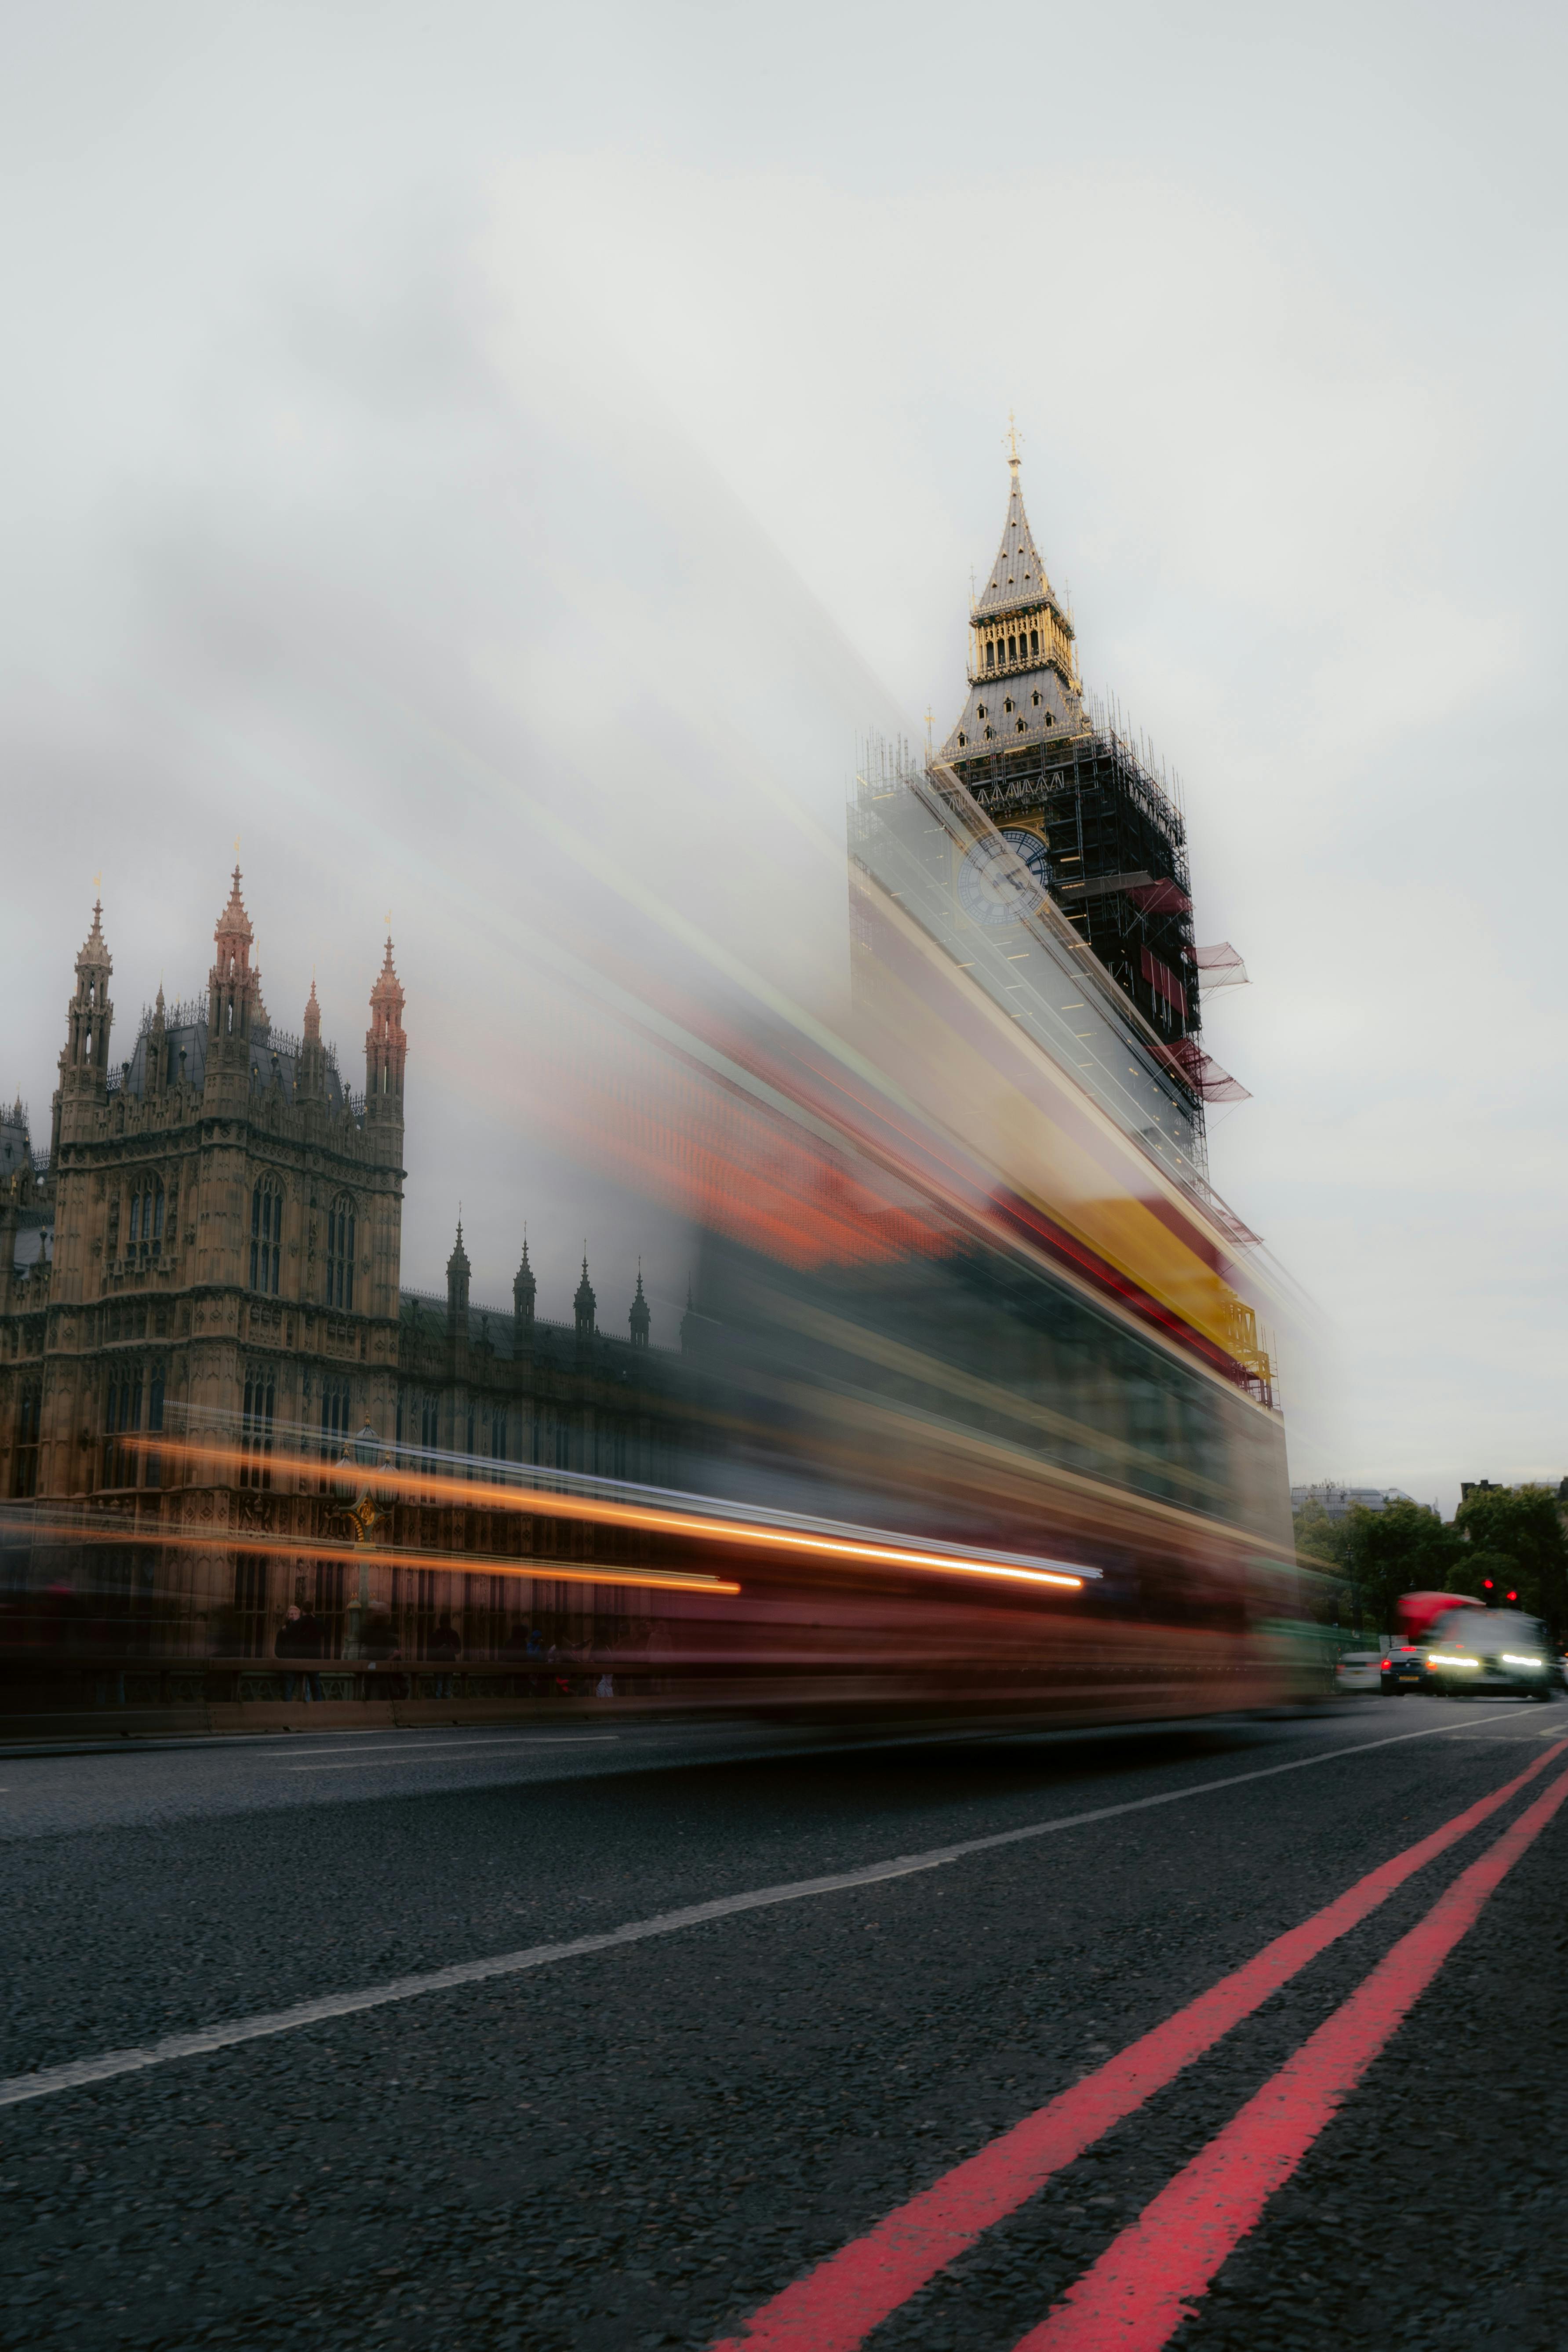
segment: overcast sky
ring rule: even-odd
[[[1563,16],[1536,8],[795,5],[508,6],[64,5],[5,14],[0,82],[6,550],[0,612],[5,1033],[0,1076],[44,1128],[74,957],[100,869],[125,1053],[144,999],[201,989],[237,834],[271,1013],[295,1028],[310,979],[352,1067],[389,906],[411,1002],[406,1279],[437,1288],[459,1197],[479,1296],[505,1300],[526,1214],[546,1313],[566,1315],[586,1223],[604,1323],[619,1324],[643,1247],[663,1339],[685,1282],[679,1237],[571,1168],[517,1072],[516,1028],[551,1016],[520,979],[531,908],[579,889],[585,940],[629,868],[733,929],[738,908],[795,982],[838,951],[808,917],[783,934],[841,820],[858,734],[951,723],[962,699],[967,593],[1000,536],[1007,412],[1016,412],[1035,535],[1075,610],[1086,683],[1110,689],[1184,780],[1200,936],[1240,948],[1253,984],[1214,1000],[1206,1042],[1254,1097],[1214,1125],[1214,1178],[1320,1309],[1331,1373],[1292,1427],[1293,1466],[1455,1501],[1459,1478],[1565,1472],[1563,992]]]

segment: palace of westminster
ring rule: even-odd
[[[43,1531],[84,1512],[116,1523],[116,1558],[155,1556],[161,1650],[266,1655],[286,1605],[296,1601],[321,1623],[330,1654],[355,1635],[341,1562],[315,1557],[344,1521],[332,1468],[365,1428],[405,1448],[618,1476],[648,1476],[668,1399],[671,1351],[655,1349],[639,1272],[624,1340],[601,1334],[585,1259],[570,1327],[539,1319],[525,1241],[509,1316],[472,1307],[460,1223],[442,1302],[399,1286],[406,1037],[391,940],[371,995],[363,1097],[348,1091],[321,1032],[313,983],[299,1037],[271,1024],[237,872],[216,928],[206,1000],[145,1012],[131,1058],[112,1061],[111,961],[96,904],[68,1005],[47,1153],[34,1154],[22,1105],[0,1115],[0,1494]],[[438,1608],[461,1611],[485,1650],[499,1647],[508,1612],[503,1580],[408,1569],[373,1597],[419,1655]],[[510,1553],[573,1563],[618,1556],[605,1532],[510,1514],[485,1515]],[[452,1510],[401,1503],[388,1515],[402,1542],[452,1555]]]
[[[391,1534],[368,1601],[344,1591],[342,1482],[331,1470],[366,1430],[404,1459],[490,1463],[654,1483],[677,1451],[697,1369],[678,1349],[654,1347],[639,1272],[623,1339],[601,1334],[585,1258],[571,1326],[539,1319],[525,1243],[509,1314],[472,1307],[460,1223],[442,1300],[402,1286],[400,1260],[406,1039],[391,940],[371,993],[363,1097],[349,1092],[321,1034],[313,983],[298,1038],[271,1025],[237,871],[216,927],[206,999],[145,1012],[129,1059],[112,1060],[111,961],[97,907],[77,963],[47,1151],[35,1151],[22,1105],[0,1114],[0,1593],[68,1528],[116,1526],[116,1573],[157,1592],[140,1646],[164,1657],[262,1659],[290,1601],[318,1621],[324,1656],[361,1652],[368,1606],[408,1659],[427,1657],[437,1612],[459,1612],[466,1657],[497,1657],[518,1635],[518,1611],[592,1630],[595,1611],[635,1605],[613,1570],[636,1556],[631,1535],[575,1521],[400,1500],[384,1516]],[[972,605],[968,699],[931,773],[936,788],[990,815],[1000,842],[981,844],[942,886],[976,925],[1013,920],[1015,900],[992,889],[991,849],[1072,927],[1157,1069],[1199,1156],[1208,1060],[1198,1045],[1198,971],[1181,813],[1123,738],[1084,710],[1071,620],[1051,588],[1023,510],[1016,448],[1003,541],[985,591]],[[76,1549],[78,1588],[104,1581],[85,1543]]]

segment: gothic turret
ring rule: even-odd
[[[513,1283],[515,1333],[519,1343],[531,1339],[535,1315],[536,1283],[530,1261],[525,1232],[521,1263]]]
[[[588,1278],[587,1257],[584,1250],[581,1280],[574,1297],[576,1337],[581,1343],[591,1339],[595,1333],[596,1298]]]
[[[370,998],[372,1021],[366,1034],[366,1116],[372,1119],[402,1121],[406,1038],[401,1023],[405,998],[394,965],[392,939],[388,936],[383,967]]]
[[[630,1341],[634,1347],[646,1348],[649,1344],[651,1314],[645,1297],[639,1259],[635,1297],[629,1311]]]
[[[325,1050],[321,1039],[321,1013],[313,978],[303,1017],[301,1044],[296,1070],[295,1093],[298,1100],[318,1102],[325,1099],[327,1093]]]
[[[470,1265],[464,1247],[461,1221],[459,1217],[454,1249],[448,1260],[447,1273],[448,1316],[452,1329],[465,1328],[469,1299]]]
[[[163,990],[160,982],[151,1022],[147,1029],[143,1066],[143,1094],[149,1099],[163,1094],[169,1080],[166,1012]]]
[[[90,931],[76,961],[76,987],[68,1006],[68,1035],[59,1058],[59,1084],[54,1097],[51,1133],[51,1167],[58,1170],[63,1105],[65,1100],[89,1101],[101,1097],[107,1085],[109,1045],[114,1011],[107,991],[113,965],[101,932],[101,903],[95,900]]]
[[[215,961],[209,975],[209,1003],[206,1066],[209,1080],[216,1071],[248,1070],[252,1033],[265,1034],[268,1026],[260,992],[260,972],[253,964],[254,930],[242,899],[240,868],[233,870],[231,895],[215,927]]]

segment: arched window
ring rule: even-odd
[[[250,1289],[268,1295],[278,1295],[280,1285],[280,1250],[283,1197],[276,1180],[269,1176],[262,1178],[253,1190],[250,1255]]]
[[[322,1387],[321,1411],[321,1454],[323,1461],[338,1462],[349,1442],[351,1432],[351,1402],[348,1383],[341,1381],[330,1381]]]
[[[994,667],[995,656],[995,646],[994,641],[987,641],[985,648],[985,666],[988,670]]]
[[[239,1480],[240,1486],[269,1487],[275,1402],[275,1374],[270,1367],[247,1368],[244,1391]]]
[[[110,1367],[104,1412],[104,1452],[102,1485],[110,1488],[137,1484],[137,1454],[129,1441],[141,1431],[142,1406],[142,1370],[139,1364]]]
[[[162,1180],[154,1175],[141,1180],[132,1194],[128,1239],[131,1250],[141,1254],[143,1258],[160,1253],[164,1225],[164,1194]]]
[[[1038,634],[1037,630],[1031,630],[1029,634],[1029,649],[1032,656],[1037,655],[1039,648]]]
[[[1016,657],[1016,642],[1015,637],[1009,636],[1007,640],[1007,658],[1011,661]]]
[[[352,1311],[353,1305],[355,1233],[354,1205],[350,1196],[341,1195],[332,1202],[327,1216],[327,1263],[325,1303],[329,1307]]]

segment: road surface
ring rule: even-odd
[[[6,2000],[0,2054],[0,2338],[7,2347],[556,2352],[751,2343],[768,2352],[1090,2352],[1109,2344],[1205,2352],[1401,2344],[1547,2352],[1568,2344],[1568,1707],[1416,1700],[1116,1736],[930,1735],[864,1741],[742,1725],[690,1728],[596,1718],[539,1729],[279,1736],[105,1753],[0,1753]]]

